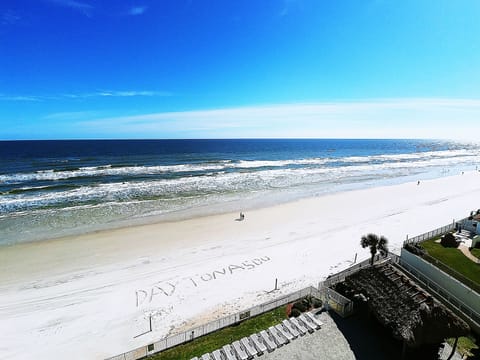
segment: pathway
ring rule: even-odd
[[[477,264],[480,264],[480,260],[478,258],[471,254],[471,253],[468,246],[463,244],[460,244],[458,248],[464,255],[472,261]]]

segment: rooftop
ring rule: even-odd
[[[376,266],[363,269],[347,277],[344,282],[336,285],[337,291],[352,299],[360,294],[367,299],[368,308],[381,324],[390,330],[395,339],[403,341],[410,347],[417,347],[424,344],[437,344],[448,338],[466,335],[469,331],[469,326],[449,310],[442,304],[437,301],[426,291],[395,266],[387,262]]]

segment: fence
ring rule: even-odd
[[[437,259],[427,254],[422,254],[421,258],[436,266],[438,268],[451,276],[457,279],[464,284],[475,291],[480,294],[480,286],[476,283],[450,267]]]
[[[353,301],[350,300],[334,290],[328,287],[324,287],[321,282],[320,294],[321,293],[320,297],[327,306],[343,317],[350,316],[353,312]]]
[[[407,244],[417,244],[422,242],[433,238],[439,235],[442,235],[446,233],[455,229],[455,223],[452,223],[452,224],[444,226],[420,235],[413,237],[414,238],[407,239],[404,241],[403,246]]]
[[[324,287],[330,287],[336,283],[344,281],[346,277],[352,274],[357,272],[361,269],[370,266],[370,258],[363,261],[344,270],[334,275],[329,276],[327,279],[319,283],[319,288]],[[387,258],[398,264],[398,256],[394,254],[389,252]],[[378,253],[374,259],[375,262],[379,261],[381,257]]]
[[[342,282],[348,276],[358,271],[362,268],[364,268],[370,266],[370,259],[367,259],[342,271],[334,275],[330,276],[318,285],[319,289],[323,287],[330,287],[335,284],[339,282]],[[378,255],[377,258],[378,260]]]
[[[208,323],[168,337],[148,345],[140,347],[136,349],[107,359],[108,360],[133,360],[140,359],[147,356],[187,342],[199,337],[229,326],[244,320],[250,318],[295,301],[310,295],[320,299],[324,299],[325,294],[321,291],[313,287],[308,287],[287,295],[261,304],[240,312],[212,321]]]
[[[408,237],[403,243],[404,247],[407,244],[417,244],[422,242],[433,238],[439,235],[443,235],[451,231],[456,229],[456,224],[459,223],[463,224],[468,218],[464,218],[458,221],[453,221],[452,223],[428,232],[414,237],[409,239]]]
[[[400,264],[403,269],[407,270],[411,277],[415,278],[418,282],[422,284],[433,293],[437,295],[437,298],[441,300],[445,305],[465,320],[478,331],[480,331],[480,314],[452,294],[452,291],[448,290],[441,285],[424,274],[419,270],[400,258]]]
[[[393,253],[388,252],[390,253],[388,253],[388,258],[395,264],[400,264],[401,260],[401,257]]]
[[[346,277],[359,271],[359,270],[370,266],[370,259],[367,259],[336,274],[319,283],[319,288],[322,293],[321,299],[339,314],[344,317],[353,313],[353,302],[347,298],[330,288],[334,284],[344,281]],[[385,261],[389,261],[398,264],[401,258],[397,255],[389,252]],[[381,256],[376,254],[375,261],[379,261]]]

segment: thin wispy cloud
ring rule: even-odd
[[[135,7],[131,7],[128,12],[129,15],[135,16],[144,14],[147,9],[147,7],[145,6],[133,6]]]
[[[43,117],[43,119],[50,120],[83,120],[87,118],[92,118],[97,117],[102,115],[102,112],[96,111],[78,111],[74,112],[62,112],[52,113],[47,115]]]
[[[92,96],[102,96],[121,97],[125,97],[146,96],[171,96],[172,94],[168,92],[156,91],[101,91],[89,95]]]
[[[4,95],[0,94],[0,101],[42,101],[43,99],[43,98],[36,96],[12,96]]]
[[[7,10],[7,11],[0,15],[0,23],[3,25],[12,25],[18,23],[20,20],[21,19],[19,15],[18,15],[13,11],[11,10]]]
[[[69,94],[63,94],[64,97],[69,98],[77,98],[75,99],[98,97],[163,97],[172,96],[172,92],[162,91],[150,91],[144,90],[140,91],[136,90],[118,91],[104,90],[89,93]]]
[[[297,5],[298,7],[298,0],[284,0],[282,9],[279,13],[279,16],[282,17],[287,16],[291,10],[292,8],[292,6]]]
[[[140,91],[136,90],[118,91],[102,90],[89,93],[69,93],[53,95],[10,95],[0,94],[0,100],[7,101],[45,101],[50,100],[73,99],[101,98],[112,97],[110,98],[123,97],[166,97],[174,95],[170,92],[164,91],[154,91],[146,90]]]
[[[87,16],[91,16],[91,11],[95,8],[91,4],[79,1],[73,0],[47,0],[51,3],[61,6],[73,9],[82,13]]]
[[[77,123],[84,129],[90,128],[107,133],[113,129],[120,136],[181,138],[192,137],[224,138],[235,137],[260,137],[264,138],[281,137],[338,138],[426,138],[469,139],[473,137],[472,128],[478,129],[477,121],[480,116],[480,100],[474,99],[386,99],[363,101],[349,101],[303,104],[288,104],[194,111],[157,113],[132,116],[99,119]]]

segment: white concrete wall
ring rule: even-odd
[[[401,261],[406,263],[414,268],[434,283],[440,288],[449,293],[463,304],[467,306],[478,314],[480,314],[480,295],[460,282],[419,257],[403,249],[401,251]]]

